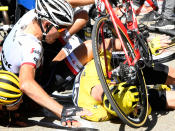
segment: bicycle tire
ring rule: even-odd
[[[105,94],[107,97],[113,109],[117,114],[122,121],[126,124],[130,126],[135,128],[143,126],[147,119],[148,115],[148,101],[147,90],[143,74],[141,69],[140,68],[137,72],[137,78],[139,82],[140,85],[137,86],[137,88],[139,92],[139,96],[140,100],[139,104],[141,104],[142,108],[143,109],[139,109],[140,114],[138,114],[138,118],[133,118],[130,116],[124,113],[120,108],[117,103],[114,99],[109,89],[108,85],[106,81],[106,77],[104,71],[102,70],[102,66],[100,60],[99,51],[99,47],[101,42],[99,42],[101,38],[99,30],[102,28],[102,23],[103,25],[103,27],[108,26],[111,28],[110,26],[113,25],[109,18],[105,16],[103,16],[98,18],[93,26],[92,37],[92,41],[93,53],[96,69],[102,86]],[[121,35],[123,39],[127,40],[127,45],[125,41],[125,46],[127,47],[128,51],[132,53],[133,55],[133,50],[131,46],[123,32],[122,32],[120,28],[119,29],[120,33],[123,33],[122,35]],[[117,37],[113,30],[110,32],[113,32],[113,36],[111,37]],[[106,32],[105,36],[107,34]],[[115,64],[115,59],[114,62]],[[112,59],[111,61],[113,61]]]
[[[164,63],[169,62],[175,59],[175,53],[172,54],[165,57],[153,60],[154,63]]]
[[[148,30],[151,32],[155,32],[156,33],[169,35],[173,37],[174,35],[175,37],[175,29],[161,29],[154,27],[156,28],[152,27],[149,27],[148,25]]]

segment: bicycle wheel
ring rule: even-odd
[[[139,69],[139,64],[136,63],[137,75],[137,82],[136,86],[139,93],[139,101],[132,114],[125,114],[119,106],[117,102],[113,97],[111,93],[107,83],[107,79],[105,79],[109,76],[104,74],[109,74],[109,72],[107,62],[105,62],[105,70],[102,66],[101,59],[100,61],[101,52],[105,51],[106,48],[102,41],[106,38],[117,38],[117,33],[116,35],[115,30],[112,23],[109,19],[108,17],[102,16],[104,17],[99,17],[96,21],[93,27],[92,36],[93,50],[93,54],[95,62],[95,64],[99,78],[104,91],[113,109],[117,114],[122,121],[128,125],[132,127],[138,127],[143,126],[147,119],[148,113],[148,101],[147,90],[143,74],[141,69]],[[135,55],[132,47],[127,38],[120,28],[119,29],[119,30],[123,40],[129,56],[133,59],[134,59]],[[114,69],[118,66],[118,60],[115,59],[115,51],[112,51],[112,55],[111,64]],[[103,53],[104,55],[104,59],[106,59],[105,53]],[[109,79],[113,79],[115,78],[111,78]]]

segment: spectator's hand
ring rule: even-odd
[[[153,55],[158,55],[162,53],[163,53],[164,49],[168,47],[169,47],[169,45],[171,42],[171,40],[169,36],[165,35],[161,35],[153,38],[149,37],[151,38],[148,38],[148,44]]]
[[[73,127],[71,126],[78,127],[80,126],[80,123],[76,120],[71,117],[74,116],[78,116],[91,115],[93,114],[89,111],[79,107],[75,106],[71,107],[64,107],[62,111],[61,118],[61,124],[64,126]]]

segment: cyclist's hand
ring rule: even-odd
[[[168,47],[169,45],[169,43],[171,43],[170,37],[166,35],[160,35],[162,36],[158,36],[153,38],[148,38],[148,44],[153,55],[157,55],[161,54],[164,50],[163,49]]]
[[[92,115],[90,111],[89,113],[89,111],[82,108],[75,106],[71,106],[73,107],[63,107],[63,109],[61,115],[61,123],[63,126],[67,126],[69,127],[73,126],[78,127],[80,126],[80,123],[76,120],[71,117],[74,116],[81,116],[88,115]]]
[[[105,4],[100,0],[95,0],[95,3],[96,7],[100,12],[105,13]]]
[[[80,124],[77,120],[73,119],[70,115],[69,117],[62,117],[61,120],[61,124],[64,126],[73,127],[71,126],[78,127],[80,126]]]

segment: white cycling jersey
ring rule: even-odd
[[[25,33],[24,30],[27,25],[32,22],[32,21],[36,16],[34,10],[31,10],[22,17],[15,25],[5,40],[3,44],[2,53],[1,57],[3,66],[6,70],[10,71],[16,74],[19,73],[19,69],[21,65],[25,64],[29,64],[34,66],[35,67],[40,67],[38,66],[42,63],[41,62],[43,51],[43,47],[42,49],[41,41],[37,39],[34,35]]]
[[[36,16],[34,9],[26,13],[15,25],[7,37],[3,44],[2,53],[1,57],[3,68],[5,68],[5,70],[7,70],[16,74],[20,73],[19,72],[20,67],[24,64],[29,64],[37,68],[42,64],[43,56],[44,49],[43,49],[41,41],[37,39],[34,35],[25,33],[24,30],[27,25],[32,22],[32,21]],[[75,35],[70,38],[68,42],[63,48],[64,51],[67,56],[66,63],[70,70],[75,74],[83,67],[72,51],[83,42],[79,38],[75,36]]]

